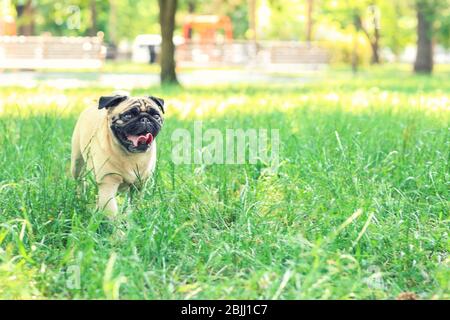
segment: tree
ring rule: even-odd
[[[365,35],[369,41],[372,50],[372,54],[371,63],[374,64],[380,64],[380,56],[379,52],[380,44],[380,33],[379,10],[377,6],[373,3],[368,6],[368,10],[370,13],[370,19],[373,30],[371,33],[368,29],[362,22],[361,14],[356,15],[356,22],[358,29],[362,30]]]
[[[189,14],[193,14],[195,12],[196,6],[196,2],[193,0],[189,0],[188,3],[188,12]]]
[[[321,12],[332,21],[338,22],[343,30],[351,30],[353,39],[352,54],[352,68],[355,72],[359,63],[358,50],[358,36],[361,31],[367,39],[372,53],[371,56],[371,64],[378,64],[380,61],[380,54],[379,54],[381,35],[380,28],[380,13],[379,4],[380,0],[362,0],[358,1],[346,1],[338,2],[328,1],[324,3],[324,7]]]
[[[94,36],[96,35],[98,31],[97,22],[97,11],[96,0],[90,0],[89,4],[90,10],[90,12],[91,24],[89,28],[88,33],[90,36]]]
[[[415,5],[417,17],[417,53],[414,65],[414,71],[417,73],[425,73],[430,74],[433,70],[433,46],[435,41],[447,48],[450,46],[449,40],[450,34],[450,8],[450,0],[416,0]]]
[[[256,0],[248,0],[248,4],[249,10],[248,9],[249,18],[248,16],[250,31],[250,36],[252,41],[256,42],[257,38],[257,33],[256,35],[257,30],[256,23],[257,25],[256,19],[256,15],[257,5]]]
[[[356,12],[358,11],[354,10],[353,17],[353,25],[355,26],[352,38],[353,38],[351,59],[352,73],[356,74],[358,70],[359,61],[358,52],[358,34],[361,24],[360,15]]]
[[[417,73],[431,73],[433,69],[433,56],[432,33],[432,11],[433,9],[430,5],[426,0],[419,0],[416,2],[417,18],[418,23],[417,26],[417,52],[416,59],[414,65],[414,71]]]
[[[117,8],[115,0],[109,0],[109,5],[110,9],[109,12],[107,29],[108,29],[109,40],[112,46],[116,47],[117,43],[118,43],[117,38]]]
[[[309,44],[312,40],[313,25],[314,23],[313,18],[313,14],[314,0],[307,0],[306,4],[307,8],[306,10],[307,14],[306,33],[306,40]]]
[[[18,29],[19,34],[27,36],[33,35],[35,31],[34,14],[35,9],[34,9],[32,0],[25,1],[18,1],[15,5],[17,13],[18,21],[18,25],[19,25]]]
[[[160,12],[159,19],[161,30],[162,43],[161,46],[161,70],[160,74],[161,80],[161,84],[178,84],[175,68],[175,61],[174,57],[175,53],[175,47],[173,41],[173,37],[175,25],[175,16],[177,8],[177,0],[158,0]]]

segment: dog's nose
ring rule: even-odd
[[[145,124],[149,124],[150,122],[151,121],[147,118],[145,117],[140,120],[141,122],[141,123]]]

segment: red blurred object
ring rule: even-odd
[[[185,19],[183,26],[183,36],[186,41],[192,40],[193,33],[198,32],[200,38],[200,42],[212,42],[217,39],[217,35],[219,30],[223,30],[225,35],[226,40],[233,40],[233,29],[231,20],[228,16],[208,15],[188,15]]]
[[[16,24],[15,20],[13,16],[9,14],[2,14],[4,15],[0,15],[0,35],[16,35]]]

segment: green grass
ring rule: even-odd
[[[88,188],[80,188],[69,176],[70,138],[78,113],[91,101],[108,92],[104,89],[59,90],[41,87],[31,89],[2,88],[0,106],[0,298],[65,298],[182,299],[186,298],[351,299],[395,298],[401,292],[412,291],[422,298],[450,299],[449,266],[449,139],[450,73],[442,72],[431,78],[414,76],[405,71],[365,71],[355,78],[345,71],[334,71],[305,85],[156,88],[132,92],[164,97],[167,102],[166,124],[158,140],[158,160],[156,178],[130,206],[126,195],[119,198],[126,214],[126,227],[110,225],[103,214],[95,211],[96,187],[88,180]],[[281,161],[276,174],[266,170],[267,164],[248,165],[174,165],[171,161],[171,134],[177,127],[192,130],[194,120],[204,120],[203,128],[279,128],[281,140]],[[80,267],[80,289],[72,285],[76,269]],[[126,234],[121,238],[116,236],[118,227]]]

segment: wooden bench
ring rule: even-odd
[[[92,37],[64,37],[42,36],[0,36],[0,69],[28,69],[55,68],[59,69],[88,68],[96,69],[102,67],[105,57],[106,50],[102,44],[103,40],[102,36]]]
[[[327,50],[315,44],[308,44],[299,42],[283,41],[259,41],[255,44],[255,42],[234,40],[220,43],[212,42],[189,41],[177,46],[176,53],[176,59],[179,66],[207,66],[211,67],[216,66],[242,66],[249,65],[267,67],[300,66],[304,65],[315,66],[321,66],[329,64],[329,54]]]
[[[280,44],[275,45],[270,48],[271,63],[278,64],[327,64],[329,61],[329,56],[328,52],[324,49],[317,47],[313,46],[309,46],[306,44],[300,44],[288,43],[284,44],[278,43]]]

